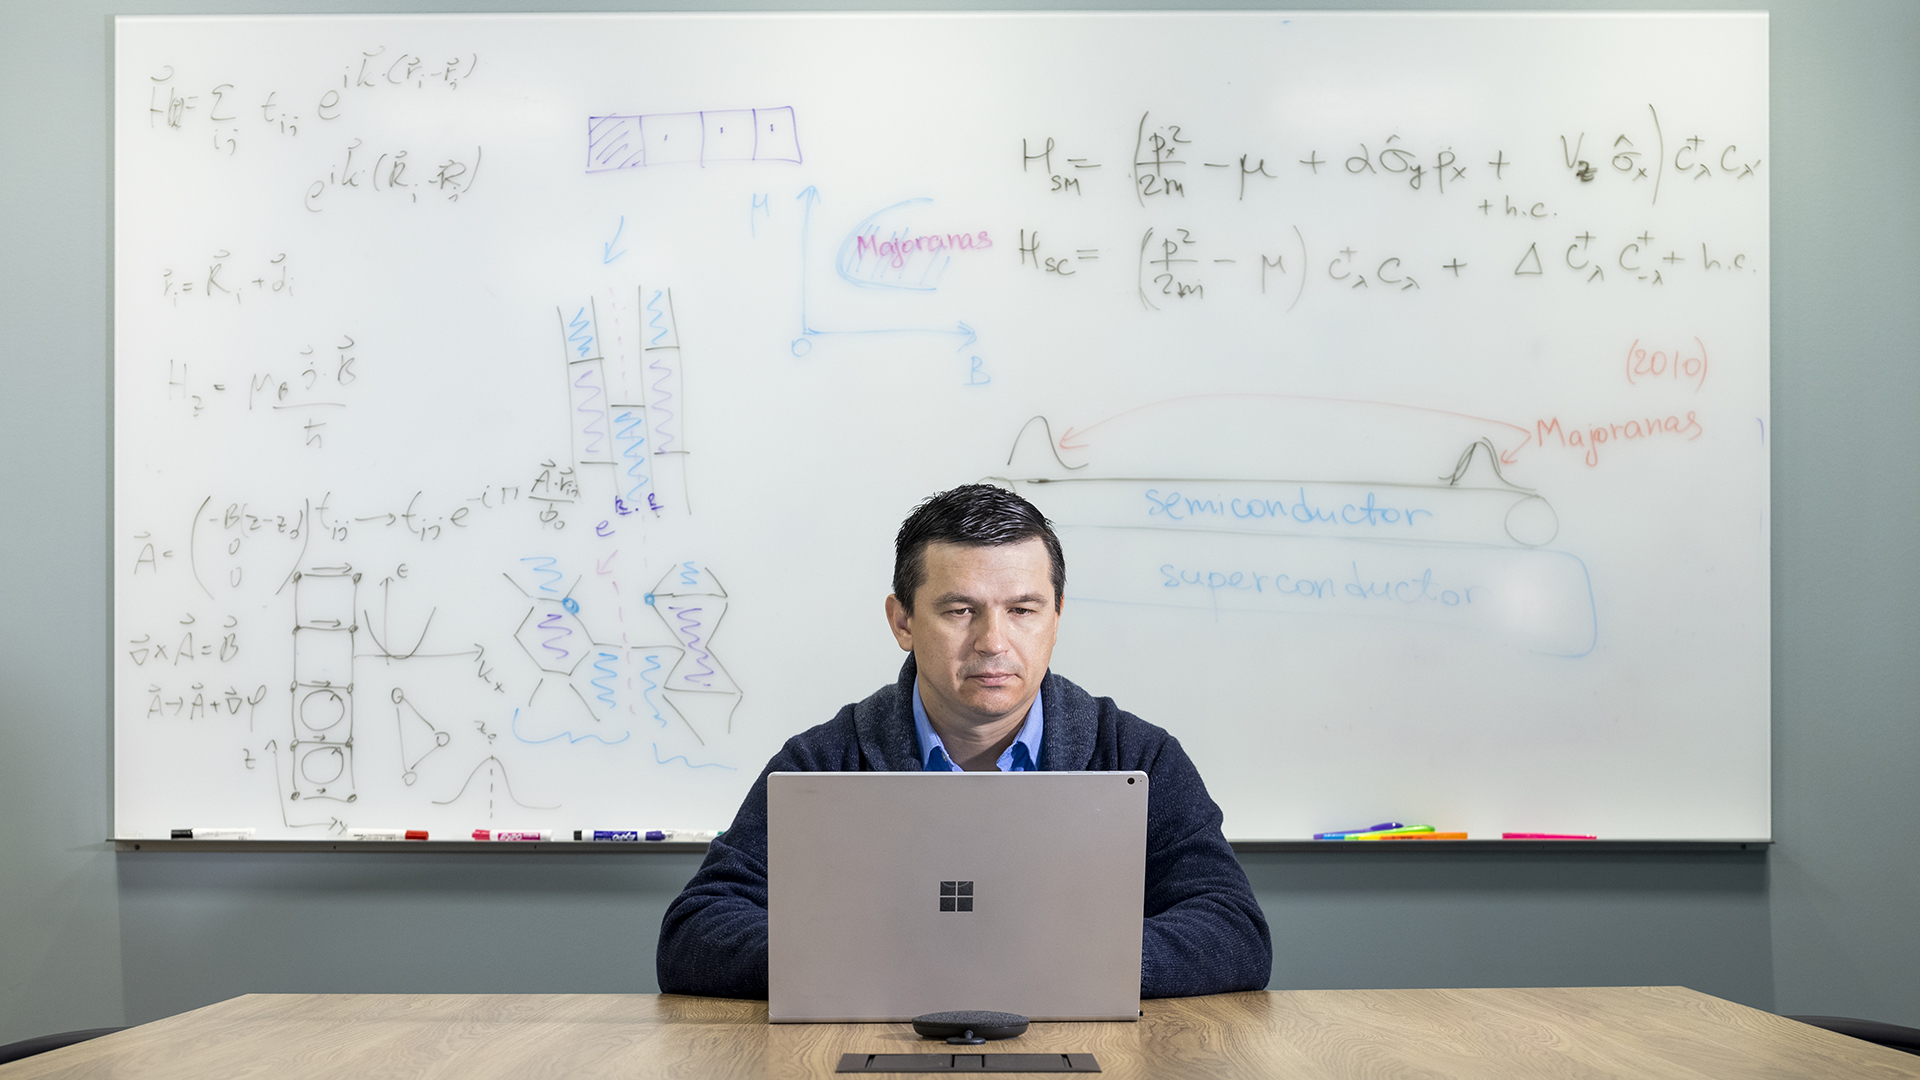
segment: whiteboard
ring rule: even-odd
[[[883,622],[894,529],[919,498],[962,481],[1003,482],[1031,498],[1059,525],[1069,571],[1056,671],[1174,733],[1196,760],[1236,839],[1284,839],[1391,818],[1494,837],[1508,829],[1652,840],[1769,836],[1768,25],[1765,15],[1074,13],[119,18],[115,42],[115,830],[149,838],[179,827],[255,827],[258,838],[333,838],[353,829],[721,828],[780,743],[895,678],[901,658]]]

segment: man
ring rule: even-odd
[[[767,771],[1045,770],[1143,771],[1150,775],[1141,996],[1182,996],[1264,988],[1271,972],[1271,940],[1264,916],[1221,830],[1222,815],[1175,738],[1047,670],[1063,606],[1064,560],[1058,540],[1041,512],[1016,494],[990,485],[967,485],[933,496],[914,510],[898,531],[892,596],[885,599],[889,623],[899,645],[910,654],[896,683],[841,711],[834,719],[790,739],[757,780],[731,825],[664,917],[657,955],[658,981],[663,992],[756,998],[768,996]]]

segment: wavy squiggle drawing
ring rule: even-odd
[[[615,694],[616,690],[612,683],[618,674],[617,670],[609,665],[618,661],[617,654],[599,650],[595,657],[593,668],[598,674],[590,682],[597,690],[595,697],[610,708],[616,706]]]
[[[575,388],[583,391],[584,395],[575,410],[585,419],[580,429],[583,441],[580,452],[583,460],[589,455],[599,456],[605,453],[606,432],[601,426],[605,421],[605,409],[601,401],[605,394],[599,383],[599,373],[592,365],[583,365],[573,384]]]
[[[649,371],[656,373],[649,387],[651,398],[649,404],[656,416],[653,428],[659,453],[674,453],[677,423],[676,406],[669,405],[676,397],[669,385],[675,380],[678,355],[677,328],[673,320],[670,297],[667,290],[657,289],[647,301],[648,329],[651,335],[645,347],[649,355],[646,366]]]
[[[678,763],[682,764],[691,769],[715,768],[730,771],[737,771],[736,767],[715,762],[695,763],[685,754],[666,757],[661,756],[659,746],[655,743],[653,749],[656,764],[664,765]]]
[[[624,480],[622,497],[629,506],[635,509],[647,505],[644,494],[652,482],[647,444],[645,413],[642,409],[631,408],[619,412],[615,419],[615,442],[618,456],[622,463]]]
[[[575,351],[577,360],[592,358],[595,353],[595,335],[592,328],[592,324],[587,315],[587,309],[583,305],[567,322],[567,343]]]
[[[714,641],[729,604],[728,593],[710,568],[689,559],[665,573],[645,599],[684,652],[661,685],[670,702],[679,694],[687,697],[673,704],[684,718],[690,713],[707,714],[724,707],[723,729],[729,731],[742,694],[715,650]],[[700,734],[700,725],[689,716],[689,724]]]

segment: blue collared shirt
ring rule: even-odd
[[[1020,731],[1014,742],[995,761],[996,769],[1003,772],[1037,771],[1044,721],[1041,695],[1036,695]],[[940,738],[930,724],[916,680],[912,697],[912,708],[924,771],[963,771],[961,767],[950,760]]]

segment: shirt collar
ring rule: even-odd
[[[996,760],[996,767],[1002,772],[1037,771],[1044,723],[1042,696],[1037,694],[1016,739]],[[926,713],[916,679],[912,694],[912,708],[923,771],[964,771],[951,761],[938,734],[933,729]]]

